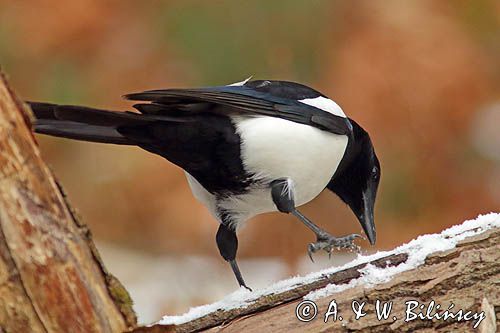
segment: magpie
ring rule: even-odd
[[[316,225],[299,211],[298,207],[312,200],[325,189],[330,190],[349,206],[359,221],[370,243],[375,244],[374,206],[381,172],[380,165],[369,135],[359,124],[346,116],[339,105],[318,91],[304,85],[288,81],[254,80],[248,79],[231,85],[189,89],[172,89],[152,90],[124,95],[127,99],[140,102],[134,105],[135,111],[111,111],[79,106],[29,102],[36,118],[34,128],[37,133],[85,141],[123,145],[133,145],[163,157],[183,169],[194,197],[205,205],[219,224],[215,238],[220,254],[230,265],[239,285],[248,288],[239,269],[236,259],[238,245],[237,230],[248,220],[258,214],[277,211],[293,215],[316,235],[316,242],[310,243],[307,249],[310,259],[316,251],[325,250],[330,256],[333,248],[358,249],[353,240],[361,236],[357,234],[335,237]]]

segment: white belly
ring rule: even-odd
[[[337,168],[344,154],[348,140],[347,136],[334,134],[309,126],[273,117],[249,117],[233,116],[232,119],[241,138],[242,144],[241,152],[244,168],[249,172],[255,174],[256,178],[270,181],[280,178],[288,178],[292,180],[296,206],[300,206],[314,199],[327,185]],[[198,182],[188,175],[188,180],[196,198],[206,205],[215,216],[215,205],[233,211],[237,216],[238,224],[258,214],[277,210],[272,200],[269,187],[253,188],[249,193],[235,196],[227,199],[223,202],[215,203],[215,198],[202,187]]]
[[[348,137],[344,135],[338,135],[317,129],[313,127],[273,117],[239,117],[233,117],[233,121],[242,140],[242,158],[245,169],[250,172],[255,172],[257,177],[272,181],[279,178],[290,178],[293,182],[296,206],[300,206],[314,199],[326,186],[331,179],[341,160],[347,147]],[[277,210],[270,197],[270,192],[267,188],[264,192],[246,195],[257,213],[267,212]]]
[[[213,216],[217,219],[216,204],[216,200],[214,195],[209,192],[192,176],[187,172],[185,172],[186,177],[189,185],[194,196],[198,201],[205,205]]]

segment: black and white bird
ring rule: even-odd
[[[294,82],[249,79],[235,84],[205,88],[153,90],[125,95],[127,99],[142,102],[133,106],[141,113],[112,111],[76,106],[29,102],[36,117],[35,132],[79,140],[126,145],[134,145],[161,156],[183,169],[194,196],[205,205],[220,224],[215,238],[221,255],[231,266],[239,285],[247,288],[236,261],[238,242],[236,232],[247,220],[261,213],[277,211],[292,214],[314,232],[317,241],[308,245],[309,256],[322,249],[330,254],[333,248],[357,248],[353,241],[360,235],[354,234],[343,237],[334,237],[301,214],[297,208],[313,199],[326,189],[335,193],[349,206],[359,221],[371,244],[375,243],[374,207],[380,176],[380,165],[368,133],[354,121],[348,118],[336,103],[312,88]]]

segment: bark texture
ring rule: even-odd
[[[416,268],[396,275],[388,282],[369,288],[352,288],[315,301],[318,309],[318,316],[310,322],[300,322],[295,315],[296,307],[306,294],[326,286],[330,283],[343,284],[361,276],[360,270],[368,264],[364,264],[329,275],[325,275],[321,279],[282,293],[262,297],[246,308],[238,308],[226,311],[219,310],[201,318],[179,325],[156,325],[146,328],[136,328],[133,333],[194,332],[246,332],[250,333],[271,332],[423,332],[472,332],[495,333],[500,324],[500,228],[495,228],[460,242],[454,250],[434,253],[427,257],[424,264]],[[466,311],[485,311],[486,317],[476,330],[471,322],[458,321],[418,320],[404,322],[406,305],[407,300],[415,300],[427,304],[432,300],[441,305],[442,310],[448,309],[450,302],[454,303],[454,313],[459,309]],[[375,260],[369,263],[378,267],[396,266],[405,262],[409,256],[404,253]],[[375,315],[376,299],[384,302],[393,301],[393,307],[389,320],[378,321]],[[323,319],[330,303],[334,298],[338,306],[338,314],[344,318],[333,323],[332,316],[326,324]],[[367,315],[355,321],[351,305],[353,300],[366,303],[364,309]],[[393,316],[399,318],[395,322]]]
[[[79,222],[69,206],[63,193],[49,169],[44,163],[30,128],[31,113],[8,86],[4,75],[0,73],[0,332],[120,332],[133,328],[136,322],[129,295],[117,280],[106,271],[96,250],[87,227]]]

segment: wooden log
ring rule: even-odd
[[[0,332],[121,332],[135,326],[136,320],[129,296],[118,280],[107,272],[92,241],[90,232],[85,225],[79,222],[73,213],[60,187],[43,161],[31,130],[31,112],[17,97],[7,83],[5,76],[0,73]]]
[[[360,278],[368,266],[389,269],[408,264],[411,251],[391,253],[375,260],[364,262],[354,267],[321,276],[316,279],[281,292],[264,295],[244,306],[214,311],[195,319],[176,325],[166,325],[156,324],[149,327],[136,328],[133,333],[196,332],[313,332],[386,332],[390,331],[407,332],[495,332],[500,323],[500,216],[495,227],[461,241],[452,249],[430,253],[422,263],[416,267],[396,274],[388,281],[371,285],[355,284],[351,287],[347,284]],[[433,299],[445,311],[452,302],[454,306],[450,311],[456,312],[460,309],[477,313],[484,311],[485,317],[476,330],[472,327],[477,320],[470,321],[418,319],[405,321],[405,319],[412,319],[412,315],[406,317],[407,308],[413,304],[408,301],[416,301],[425,306],[424,313]],[[338,292],[331,292],[314,300],[317,308],[317,316],[313,320],[306,322],[298,320],[296,313],[299,303],[310,293],[329,286],[341,286]],[[382,302],[392,302],[392,310],[387,320],[377,320],[375,308],[378,300]],[[363,310],[367,315],[356,320],[352,307],[354,301],[358,302],[353,305],[365,303]],[[333,321],[333,315],[329,315],[325,324],[325,316],[329,308],[333,310],[336,304],[337,320]]]

